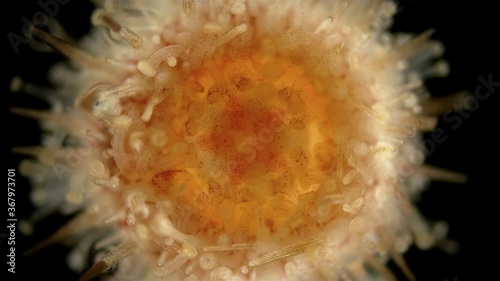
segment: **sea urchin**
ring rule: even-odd
[[[77,271],[85,271],[81,280],[89,280],[119,263],[116,274],[133,275],[139,280],[390,280],[395,277],[384,265],[391,258],[412,278],[401,256],[413,243],[424,250],[431,247],[446,236],[446,224],[431,224],[421,217],[412,203],[429,177],[442,177],[461,182],[462,176],[424,165],[425,154],[420,143],[420,132],[432,130],[437,122],[422,103],[426,97],[422,82],[427,77],[447,74],[445,62],[433,60],[443,52],[440,43],[429,40],[430,32],[415,36],[386,33],[397,5],[387,0],[362,1],[284,0],[140,1],[124,0],[119,1],[95,1],[99,7],[92,15],[92,23],[96,26],[77,48],[35,26],[31,26],[31,35],[71,58],[72,62],[55,66],[50,75],[59,88],[50,99],[53,108],[50,112],[13,108],[12,112],[40,119],[47,133],[41,147],[15,148],[17,152],[35,155],[37,159],[26,159],[19,168],[33,183],[33,203],[43,210],[58,208],[67,212],[80,211],[76,217],[52,236],[47,243],[86,232],[69,256],[70,266]],[[84,260],[92,245],[112,245],[116,246],[90,266]]]

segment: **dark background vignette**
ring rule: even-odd
[[[493,273],[495,256],[499,249],[497,234],[493,227],[498,220],[493,218],[498,212],[496,208],[499,204],[494,192],[499,186],[496,176],[498,172],[499,144],[493,132],[498,129],[499,88],[486,100],[480,101],[478,109],[470,114],[456,130],[441,118],[438,124],[449,138],[442,144],[437,144],[435,151],[427,160],[429,164],[465,173],[469,176],[469,181],[462,185],[448,183],[432,182],[418,203],[420,211],[429,219],[449,221],[450,229],[449,237],[461,243],[461,250],[456,256],[450,256],[437,249],[421,251],[413,247],[404,256],[418,279],[426,281],[489,280],[498,278],[498,273]],[[486,78],[491,74],[494,81],[500,81],[498,40],[500,29],[495,19],[499,17],[499,13],[489,1],[464,1],[398,0],[399,13],[395,17],[392,30],[418,34],[430,28],[437,30],[432,38],[442,42],[445,47],[444,59],[450,64],[450,75],[445,78],[431,79],[425,83],[433,95],[443,95],[462,90],[473,92],[479,84],[478,75]],[[22,157],[9,152],[13,146],[37,145],[39,141],[39,130],[36,121],[8,114],[8,108],[14,106],[45,108],[46,104],[35,98],[19,93],[10,93],[8,86],[13,76],[20,75],[25,81],[48,86],[46,75],[48,67],[62,58],[59,54],[39,53],[30,49],[27,45],[20,45],[19,53],[15,54],[6,35],[11,32],[21,35],[22,17],[30,19],[40,8],[35,0],[10,3],[3,9],[4,15],[2,50],[7,63],[2,63],[4,70],[2,76],[5,122],[4,137],[9,144],[4,144],[4,168],[17,168]],[[31,275],[41,279],[68,280],[78,280],[78,275],[69,270],[66,264],[68,249],[60,245],[53,245],[29,257],[23,257],[21,253],[48,236],[69,218],[54,214],[36,226],[34,236],[24,238],[18,230],[16,237],[16,272],[14,276],[7,272],[7,239],[0,242],[1,277],[5,274],[9,280],[24,280]],[[70,1],[60,7],[56,17],[74,37],[79,37],[87,33],[90,27],[89,19],[93,6],[87,1]],[[17,173],[16,180],[16,215],[18,219],[29,216],[33,209],[29,200],[29,183]],[[400,280],[406,280],[400,271],[391,262],[391,266]],[[6,224],[6,203],[4,207],[1,226]],[[1,191],[0,198],[5,198],[7,192]],[[0,233],[9,232],[2,226]]]

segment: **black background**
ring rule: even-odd
[[[497,230],[499,198],[496,191],[500,186],[498,182],[499,154],[496,132],[499,128],[498,113],[500,87],[487,100],[481,101],[478,108],[455,129],[441,119],[438,125],[448,137],[445,143],[437,145],[435,151],[428,159],[428,163],[467,174],[470,180],[464,185],[433,182],[423,194],[418,206],[424,215],[432,220],[447,220],[450,225],[449,237],[461,243],[461,251],[456,256],[450,256],[438,250],[422,251],[413,248],[404,256],[419,280],[429,281],[460,280],[498,280],[498,273],[493,274],[498,258],[498,234]],[[478,76],[486,77],[491,74],[494,81],[500,81],[499,63],[499,24],[494,20],[500,16],[492,1],[463,1],[399,0],[399,11],[392,30],[419,33],[431,28],[437,29],[433,38],[443,42],[446,50],[444,57],[449,63],[451,71],[449,77],[429,80],[426,84],[433,94],[443,95],[465,90],[473,92],[479,83]],[[8,107],[16,105],[37,108],[47,107],[40,100],[18,93],[9,93],[8,86],[13,76],[20,75],[24,80],[41,85],[48,85],[46,79],[46,68],[62,57],[56,54],[39,54],[23,44],[16,55],[6,35],[11,32],[21,35],[23,17],[31,19],[33,14],[41,9],[35,1],[15,1],[2,9],[5,30],[2,34],[2,75],[4,107],[4,161],[5,168],[17,168],[21,157],[9,153],[12,146],[37,145],[39,141],[37,125],[34,121],[8,114]],[[16,238],[16,281],[30,274],[44,279],[65,280],[76,280],[77,276],[68,269],[64,260],[67,250],[62,246],[54,245],[28,258],[21,257],[22,252],[49,235],[67,218],[60,215],[53,215],[36,227],[33,237],[24,237],[18,232]],[[65,5],[61,5],[56,17],[74,37],[80,37],[90,29],[89,19],[92,5],[86,1],[74,0]],[[18,218],[27,217],[33,210],[28,198],[29,185],[19,174],[16,178],[16,210]],[[0,260],[5,261],[7,253],[6,240],[0,242]],[[0,270],[6,273],[7,265],[3,262]],[[396,268],[397,277],[406,280]],[[6,192],[1,192],[0,198],[6,196]],[[4,228],[0,233],[8,232]]]

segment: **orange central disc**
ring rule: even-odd
[[[143,155],[152,154],[147,166],[152,168],[145,172],[151,175],[154,196],[163,197],[197,223],[180,229],[188,233],[201,231],[218,232],[234,235],[241,241],[252,241],[259,235],[274,233],[292,214],[307,213],[308,209],[298,210],[299,202],[308,202],[298,198],[307,194],[311,195],[320,186],[312,184],[324,182],[336,164],[332,128],[336,126],[329,115],[335,100],[322,92],[320,78],[312,82],[303,66],[286,59],[273,58],[254,52],[244,59],[232,61],[221,55],[207,61],[199,68],[191,72],[189,77],[181,79],[183,85],[167,95],[155,108],[147,132],[153,145],[141,147]],[[124,106],[141,104],[136,102]]]

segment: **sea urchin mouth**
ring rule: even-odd
[[[92,138],[93,152],[79,169],[90,171],[91,181],[72,187],[72,193],[94,195],[82,217],[90,225],[101,219],[114,224],[123,243],[96,263],[82,278],[89,279],[126,257],[148,264],[146,277],[227,280],[234,278],[258,280],[291,279],[332,280],[349,275],[348,280],[379,275],[392,278],[380,263],[392,256],[405,268],[400,256],[414,240],[424,249],[443,236],[442,231],[433,231],[410,205],[412,190],[404,190],[405,184],[412,188],[419,184],[402,183],[396,165],[409,162],[408,157],[420,153],[415,146],[417,130],[430,130],[435,124],[435,118],[417,114],[422,111],[416,95],[410,91],[421,87],[421,78],[407,61],[420,53],[430,58],[441,45],[425,41],[427,34],[412,40],[391,41],[379,38],[395,10],[392,2],[379,1],[332,5],[319,0],[304,7],[301,1],[283,1],[283,7],[263,1],[236,1],[202,3],[197,7],[193,1],[184,0],[184,16],[162,16],[127,3],[144,14],[152,13],[156,22],[143,34],[118,22],[127,20],[127,7],[122,11],[110,4],[94,13],[93,22],[106,28],[113,38],[123,41],[113,46],[119,50],[131,50],[105,62],[74,50],[35,27],[34,34],[85,66],[80,84],[87,91],[76,98],[76,116],[85,115],[85,136]],[[426,73],[445,70],[431,67]]]

